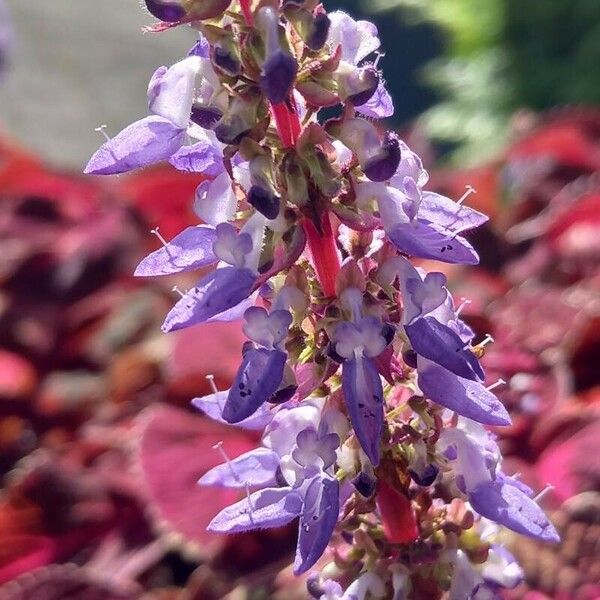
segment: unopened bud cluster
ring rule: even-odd
[[[205,474],[198,484],[239,489],[241,500],[217,514],[208,528],[216,532],[232,533],[299,522],[294,573],[310,572],[307,591],[316,598],[410,598],[425,586],[432,599],[447,591],[453,600],[494,598],[498,589],[518,585],[522,571],[497,539],[500,527],[551,542],[558,536],[525,484],[502,472],[499,448],[485,426],[510,424],[509,415],[488,384],[479,361],[490,338],[478,343],[447,288],[443,273],[422,271],[410,259],[417,258],[467,265],[478,263],[478,256],[464,234],[488,219],[465,204],[471,191],[457,201],[426,190],[428,175],[417,155],[393,132],[382,130],[376,120],[392,115],[393,105],[377,66],[378,36],[374,25],[337,11],[330,14],[317,1],[146,0],[147,9],[161,21],[148,29],[161,32],[184,24],[198,31],[198,41],[182,61],[156,70],[148,87],[148,115],[107,141],[89,161],[87,173],[117,174],[165,160],[180,170],[204,174],[193,205],[201,223],[180,233],[161,247],[139,263],[136,276],[162,276],[216,266],[178,300],[162,324],[165,332],[209,322],[241,320],[248,341],[241,350],[241,363],[232,387],[192,402],[211,419],[263,432],[261,447],[230,461],[226,444],[218,447],[226,462]],[[320,109],[338,106],[337,117],[322,122]]]

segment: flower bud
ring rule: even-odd
[[[329,17],[324,13],[318,13],[314,18],[310,32],[305,41],[309,48],[315,51],[319,50],[323,47],[327,40],[331,24]]]
[[[221,16],[228,8],[232,0],[181,0],[184,8],[189,16],[195,19],[202,20],[215,18]]]
[[[241,72],[241,64],[238,56],[234,49],[233,44],[221,44],[215,46],[212,55],[212,59],[214,66],[226,75],[232,77],[237,77]]]
[[[340,89],[340,98],[350,101],[354,106],[360,106],[368,102],[375,93],[378,87],[380,80],[379,71],[373,67],[358,68],[352,67],[352,69],[343,73],[338,76],[338,85]]]
[[[377,479],[373,476],[372,476],[362,471],[351,481],[353,485],[356,489],[363,497],[368,498],[372,497],[375,492],[377,484]]]
[[[266,60],[263,66],[263,71],[261,77],[261,88],[271,103],[276,104],[282,103],[286,100],[290,93],[295,80],[298,69],[297,61],[288,53],[282,50],[278,50]]]
[[[365,174],[371,181],[382,182],[391,178],[397,170],[401,157],[400,145],[398,136],[392,132],[386,132],[384,141],[379,152],[365,164],[364,169]]]
[[[197,105],[192,107],[191,116],[191,121],[205,129],[213,129],[223,116],[222,112],[219,109]]]
[[[272,220],[278,216],[281,202],[279,196],[278,196],[266,187],[259,185],[252,185],[248,193],[248,202],[259,212],[268,219]]]
[[[179,21],[186,16],[186,12],[185,8],[175,1],[163,0],[145,0],[145,4],[147,9],[153,16],[162,21],[171,23]]]

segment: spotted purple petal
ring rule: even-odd
[[[231,533],[283,526],[290,522],[299,515],[302,509],[302,500],[299,493],[288,488],[267,488],[258,491],[243,500],[224,509],[212,520],[208,527],[209,531],[224,533]]]
[[[479,263],[479,256],[472,246],[464,237],[447,232],[441,232],[429,222],[422,221],[420,217],[411,223],[397,223],[387,231],[388,239],[402,252],[414,257],[427,258],[453,264],[465,264],[474,265]]]
[[[196,42],[193,47],[189,50],[188,56],[197,56],[203,58],[210,58],[210,45],[208,41],[205,37],[201,35]]]
[[[412,323],[405,325],[405,330],[413,348],[420,356],[424,357],[461,377],[475,381],[484,379],[484,373],[477,358],[454,331],[445,325],[441,324],[434,317],[423,317],[415,319]]]
[[[318,475],[309,484],[305,494],[303,506],[299,524],[299,534],[294,567],[294,574],[299,575],[311,568],[322,555],[329,542],[338,519],[339,511],[339,485],[337,480],[324,475]]]
[[[240,456],[226,463],[216,466],[203,475],[197,483],[203,486],[215,486],[244,489],[248,486],[253,487],[267,487],[276,485],[276,472],[280,462],[280,457],[270,449],[260,447]]]
[[[432,362],[419,359],[418,384],[423,393],[431,400],[461,415],[478,422],[490,425],[510,425],[511,421],[510,417],[503,405],[492,392],[488,391],[481,383],[460,377],[440,366]],[[424,361],[426,366],[422,367]]]
[[[342,376],[342,383],[346,404],[353,428],[361,446],[373,465],[378,465],[380,457],[380,441],[383,425],[383,391],[380,377],[374,362],[368,358],[361,357],[344,361]]]
[[[213,251],[213,246],[217,236],[214,228],[206,225],[201,225],[188,228],[173,238],[166,246],[159,249],[144,258],[136,269],[134,275],[140,277],[157,276],[192,271],[217,262],[217,258]]]
[[[251,270],[244,268],[222,267],[207,275],[178,302],[168,314],[162,326],[162,330],[166,333],[205,322],[214,317],[236,306],[250,295],[257,276]]]
[[[206,396],[193,399],[191,402],[194,407],[201,411],[212,420],[222,423],[227,423],[223,418],[222,414],[229,391],[223,391]],[[266,404],[262,404],[253,415],[235,424],[238,428],[254,431],[263,431],[266,426],[272,421],[273,414]]]
[[[483,516],[521,534],[548,542],[559,542],[560,538],[554,527],[537,503],[516,487],[499,480],[482,483],[470,493],[469,500],[474,510]]]
[[[179,128],[163,117],[155,116],[149,116],[130,125],[110,140],[103,144],[92,157],[84,170],[85,174],[106,175],[119,174],[163,161],[168,159],[181,147],[185,140],[185,130]]]
[[[376,91],[370,98],[368,101],[361,105],[356,107],[357,112],[364,116],[376,119],[392,117],[395,111],[392,98],[386,88],[384,83],[380,81]]]
[[[287,360],[287,354],[279,350],[268,350],[261,348],[259,349],[252,349],[245,353],[243,360],[229,394],[223,410],[223,417],[227,423],[234,424],[248,418],[262,405],[271,398],[277,390],[283,379],[284,368]]]

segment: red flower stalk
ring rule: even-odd
[[[419,534],[414,512],[409,499],[405,495],[398,492],[389,485],[385,480],[380,479],[378,488],[377,503],[386,537],[391,543],[406,544],[418,539]]]
[[[324,213],[321,219],[321,231],[319,231],[312,220],[306,218],[303,222],[303,226],[307,236],[308,245],[311,261],[324,294],[328,297],[335,297],[335,284],[337,276],[340,270],[340,260],[330,220],[328,213]]]
[[[301,131],[301,126],[294,99],[290,98],[285,102],[270,105],[278,133],[284,147],[291,148],[295,146],[300,135]]]

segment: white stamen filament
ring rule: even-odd
[[[236,481],[241,481],[238,475],[233,467],[232,461],[230,459],[228,455],[223,447],[223,441],[220,441],[211,448],[218,451],[229,468],[232,474]]]
[[[377,69],[379,64],[380,60],[385,57],[385,53],[381,52],[376,52],[376,57],[374,62],[373,63],[373,67]]]
[[[150,230],[150,233],[156,236],[160,241],[163,245],[164,247],[168,247],[168,243],[162,235],[159,230],[159,227],[153,228],[155,229]]]
[[[207,379],[212,390],[214,394],[218,394],[218,389],[216,385],[215,380],[214,374],[207,374],[205,378]]]
[[[107,141],[111,141],[111,140],[110,136],[106,133],[107,124],[103,124],[93,130],[101,134],[106,140]]]
[[[548,484],[532,499],[537,503],[538,503],[550,492],[554,490],[554,486],[550,484]]]
[[[502,379],[498,379],[495,383],[491,385],[486,388],[488,391],[492,391],[492,390],[497,388],[501,386],[506,384],[506,381]]]
[[[491,343],[493,343],[495,341],[493,337],[489,334],[487,334],[484,340],[478,344],[479,349],[480,348],[484,348]]]
[[[461,196],[457,202],[458,205],[462,205],[468,197],[472,195],[477,193],[476,189],[470,185],[468,185],[467,184],[465,193]]]
[[[186,293],[181,290],[176,284],[174,287],[173,285],[172,291],[175,292],[180,295],[181,298],[184,298],[186,295]]]
[[[456,316],[460,315],[460,314],[466,306],[471,304],[473,302],[470,300],[465,298],[461,298],[461,303],[457,309],[456,310]]]

